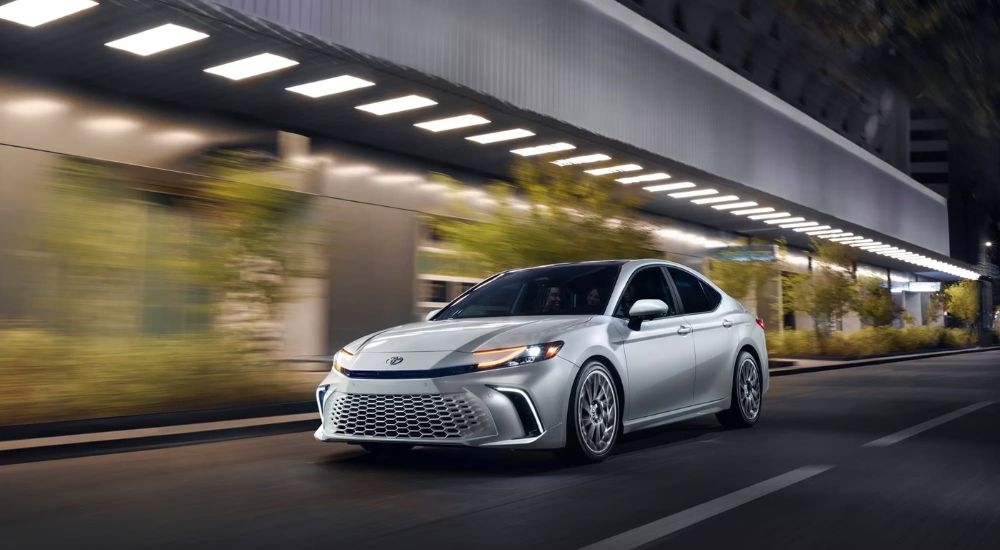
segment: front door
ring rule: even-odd
[[[619,328],[625,352],[628,386],[625,419],[633,420],[674,410],[691,405],[696,361],[691,330],[678,310],[661,267],[651,266],[637,271],[626,286],[614,313],[619,319]],[[629,324],[628,311],[634,302],[641,299],[659,299],[669,306],[668,316],[643,321],[639,326]]]

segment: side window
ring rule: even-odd
[[[635,273],[625,288],[614,312],[614,316],[627,319],[629,310],[637,300],[646,299],[659,299],[668,305],[672,313],[678,312],[666,280],[660,266],[646,267]]]
[[[700,281],[703,290],[707,298],[710,311],[718,307],[722,299],[722,297],[720,293],[708,284],[703,281]]]
[[[695,276],[683,270],[672,268],[668,268],[670,274],[676,287],[682,303],[684,306],[685,313],[698,313],[710,311],[714,309],[718,302],[712,303],[706,295],[699,279]]]

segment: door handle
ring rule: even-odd
[[[733,326],[733,322],[729,319],[724,319],[722,323],[725,328],[729,328]]]
[[[680,325],[680,326],[677,331],[677,334],[682,335],[686,335],[692,332],[693,330],[691,326],[687,325]]]

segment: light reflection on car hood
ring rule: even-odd
[[[503,317],[433,321],[403,325],[378,333],[363,345],[360,352],[383,352],[390,353],[444,351],[457,351],[470,352],[480,349],[492,349],[548,342],[559,339],[560,335],[570,329],[587,323],[593,315],[547,317],[543,316]]]

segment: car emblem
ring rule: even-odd
[[[400,364],[404,359],[403,357],[395,356],[392,357],[386,360],[386,363],[393,366]]]

